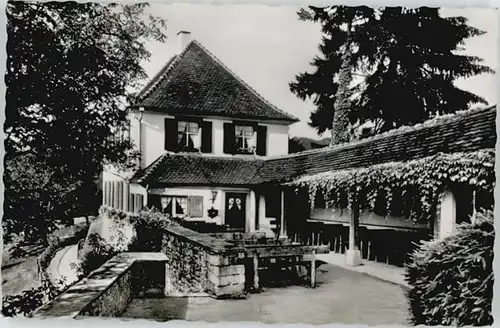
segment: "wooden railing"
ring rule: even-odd
[[[359,227],[358,240],[358,247],[361,252],[362,258],[369,260],[380,262],[397,266],[402,266],[410,260],[410,257],[420,240],[430,240],[430,232],[421,230],[405,231],[388,228],[382,229],[372,229],[365,227]],[[302,243],[306,245],[329,245],[331,251],[337,253],[343,254],[348,249],[349,243],[349,227],[338,224],[326,224],[319,222],[309,222],[298,228],[287,233],[293,241]]]

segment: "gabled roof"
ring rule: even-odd
[[[136,103],[131,107],[143,107],[147,110],[170,114],[198,115],[203,116],[221,116],[226,117],[281,121],[290,124],[298,121],[297,118],[277,108],[266,100],[247,84],[232,72],[228,68],[197,41],[193,40],[187,46],[184,51],[170,60],[167,64],[138,95]]]
[[[331,171],[361,167],[390,162],[404,162],[434,155],[438,153],[470,152],[482,149],[495,148],[496,140],[496,106],[488,108],[468,111],[411,127],[399,129],[366,139],[345,144],[266,159],[251,157],[221,157],[193,154],[165,154],[147,168],[137,173],[132,181],[145,185],[156,186],[183,185],[234,185],[239,186],[286,182],[298,177]]]

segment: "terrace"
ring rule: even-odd
[[[70,318],[80,318],[100,316],[153,319],[158,321],[179,320],[216,322],[221,321],[257,321],[267,323],[289,322],[294,323],[326,324],[333,322],[367,324],[407,323],[406,313],[407,307],[403,288],[358,273],[354,273],[338,267],[327,265],[318,268],[316,289],[296,285],[283,288],[269,288],[243,299],[216,299],[207,295],[186,294],[185,297],[174,297],[168,294],[168,259],[163,253],[123,253],[113,258],[85,279],[72,286],[64,293],[38,310],[33,316],[37,318],[63,317]],[[391,297],[379,298],[374,296],[383,294]]]

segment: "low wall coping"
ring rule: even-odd
[[[51,301],[43,305],[33,313],[33,317],[38,318],[50,317],[73,318],[79,315],[84,308],[102,294],[121,276],[130,269],[135,262],[164,262],[168,259],[164,253],[136,252],[128,252],[116,255],[100,267],[92,272],[89,276],[81,280],[70,287],[60,295]]]
[[[204,248],[209,251],[209,253],[221,254],[226,255],[231,254],[235,254],[245,252],[245,249],[235,244],[219,238],[214,237],[207,233],[202,233],[180,226],[173,226],[166,228],[167,233],[174,235],[179,238],[187,241],[192,242]]]

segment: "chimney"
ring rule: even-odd
[[[179,31],[177,34],[179,48],[178,52],[180,53],[184,50],[191,40],[191,32],[187,31]]]

